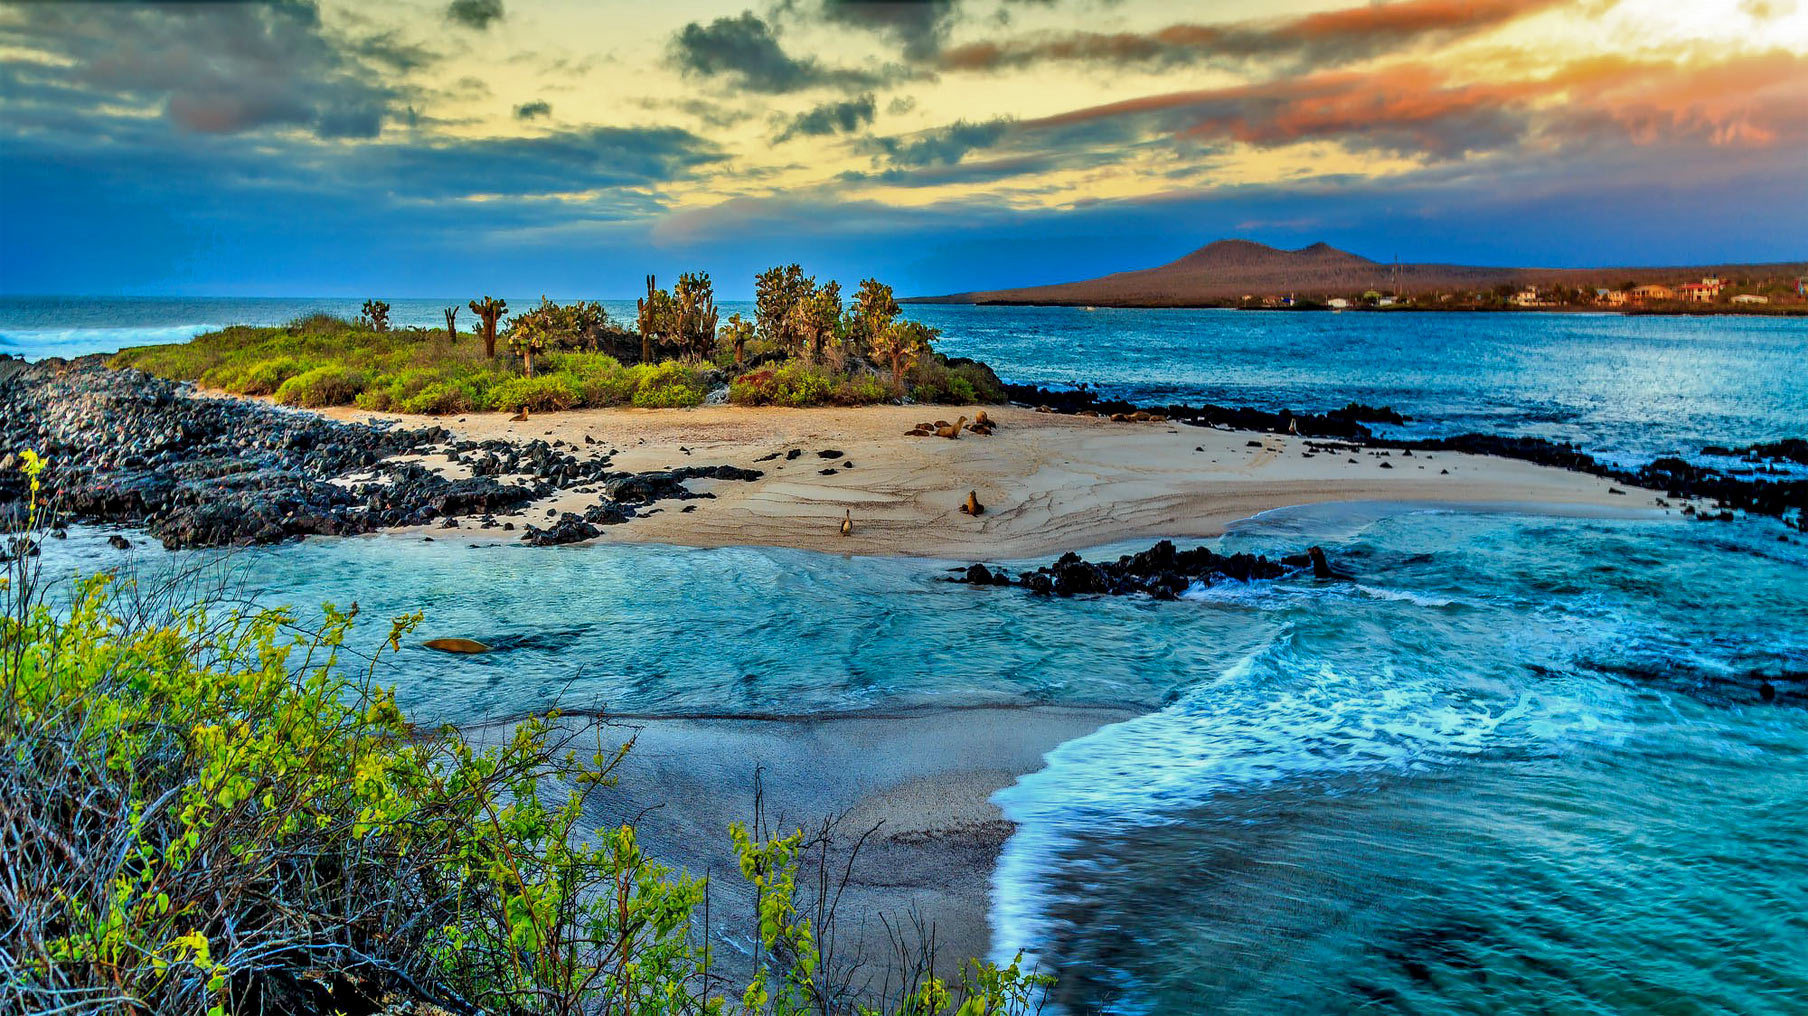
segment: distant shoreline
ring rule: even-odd
[[[1647,308],[1568,306],[1528,307],[1476,305],[1399,305],[1384,307],[1354,306],[1338,308],[1322,304],[1271,307],[1239,304],[1233,301],[1137,302],[1050,300],[964,300],[941,297],[912,297],[898,300],[900,304],[942,306],[1006,307],[1048,307],[1115,310],[1221,310],[1277,312],[1452,313],[1527,313],[1598,314],[1628,317],[1773,317],[1796,318],[1808,317],[1808,305],[1690,306]]]

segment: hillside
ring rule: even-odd
[[[1735,277],[1798,275],[1808,271],[1808,263],[1569,269],[1512,268],[1428,263],[1386,264],[1320,243],[1290,251],[1239,238],[1212,242],[1168,264],[1076,282],[920,298],[911,302],[1128,306],[1193,306],[1235,303],[1245,296],[1296,294],[1311,299],[1354,294],[1370,289],[1411,295],[1489,290],[1502,285],[1560,285],[1568,287],[1621,286],[1628,283],[1689,281],[1704,275]]]

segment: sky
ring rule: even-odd
[[[1379,260],[1572,267],[1808,259],[1808,0],[1236,0],[1196,4],[1132,0],[777,0],[750,7],[734,3],[487,0],[141,3],[0,1],[0,293],[33,294],[446,296],[470,292],[622,299],[686,270],[709,270],[723,298],[746,298],[756,271],[786,261],[848,284],[873,275],[912,295],[1056,282],[1163,263],[1217,238],[1243,237],[1290,248],[1325,241]]]

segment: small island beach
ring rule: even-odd
[[[1360,448],[1343,442],[1162,423],[1122,423],[1009,407],[984,409],[999,425],[989,437],[965,433],[959,440],[904,436],[918,422],[975,413],[958,407],[886,406],[799,409],[710,406],[675,410],[597,409],[544,414],[517,423],[501,412],[428,419],[332,408],[326,414],[339,420],[398,420],[408,428],[440,424],[462,439],[562,442],[599,453],[614,448],[617,467],[638,471],[720,463],[764,471],[751,482],[695,480],[689,486],[715,495],[607,529],[601,539],[699,546],[778,546],[830,552],[969,560],[1023,559],[1129,540],[1213,538],[1231,523],[1274,508],[1331,501],[1386,501],[1527,507],[1575,513],[1657,508],[1654,492],[1623,488],[1595,476],[1488,456]],[[550,510],[582,512],[592,498],[568,491],[528,508],[529,519]],[[971,490],[987,510],[971,519],[958,510]],[[849,536],[839,533],[844,512],[855,521]]]

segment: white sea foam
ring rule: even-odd
[[[1386,661],[1335,664],[1295,651],[1292,636],[1285,634],[1162,711],[1109,726],[1048,753],[1044,767],[993,796],[1017,830],[1003,850],[993,878],[994,956],[1004,962],[1021,949],[1031,958],[1053,929],[1042,875],[1071,860],[1063,855],[1077,835],[1176,823],[1218,795],[1243,792],[1307,777],[1405,771],[1450,763],[1488,750],[1517,749],[1570,736],[1618,736],[1618,727],[1598,703],[1571,699],[1556,685],[1493,694],[1455,690],[1445,676],[1396,666]]]
[[[0,332],[0,344],[15,354],[33,360],[51,356],[75,356],[98,352],[112,352],[133,346],[184,342],[198,335],[224,327],[210,322],[152,327],[134,327],[8,328]]]

